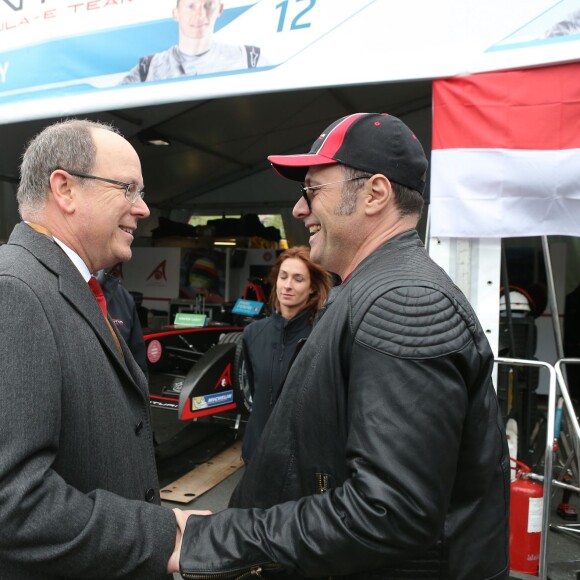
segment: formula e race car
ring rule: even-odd
[[[227,412],[233,416],[245,417],[251,408],[251,398],[245,377],[241,340],[243,327],[231,326],[217,326],[196,328],[175,328],[144,335],[149,372],[150,403],[151,407],[175,412],[179,420],[186,421]]]
[[[242,347],[242,333],[244,325],[265,314],[263,295],[246,297],[246,292],[243,298],[237,300],[230,312],[239,325],[221,323],[191,327],[177,324],[179,315],[191,321],[201,316],[196,314],[179,314],[176,318],[176,324],[161,331],[144,334],[149,375],[150,404],[152,408],[174,411],[180,421],[196,420],[203,417],[234,418],[237,427],[241,421],[245,420],[251,409],[252,398],[246,376]],[[250,300],[256,297],[263,300]]]

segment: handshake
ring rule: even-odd
[[[206,516],[212,514],[212,512],[207,510],[187,510],[173,509],[176,519],[177,526],[175,547],[168,562],[167,568],[167,572],[171,574],[179,572],[179,565],[183,533],[184,533],[187,521],[190,515]]]

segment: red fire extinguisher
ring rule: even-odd
[[[543,486],[539,483],[527,478],[527,474],[531,472],[530,468],[518,460],[512,459],[517,465],[516,479],[511,482],[510,517],[510,570],[517,572],[537,576],[539,575],[539,562],[541,538],[543,503]]]

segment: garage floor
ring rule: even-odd
[[[551,580],[580,580],[580,527],[576,527],[579,532],[576,537],[571,537],[570,535],[553,531],[549,531],[547,548],[548,558],[548,578]],[[561,500],[561,491],[556,491],[552,503],[552,511],[551,526],[561,526],[567,524],[580,524],[580,521],[572,522],[568,522],[559,517],[556,512],[557,505]],[[570,503],[576,507],[576,511],[580,514],[580,501],[577,494],[570,499]]]

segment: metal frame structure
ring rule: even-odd
[[[535,361],[524,359],[516,359],[499,357],[494,360],[498,364],[504,364],[512,366],[525,366],[543,368],[549,371],[549,383],[548,404],[546,438],[546,444],[544,454],[544,481],[542,515],[542,525],[540,549],[539,564],[539,573],[538,577],[529,575],[518,574],[516,578],[540,578],[540,580],[547,580],[547,553],[548,535],[551,506],[553,460],[553,441],[555,429],[556,397],[557,376],[555,368],[551,364],[541,361]]]

